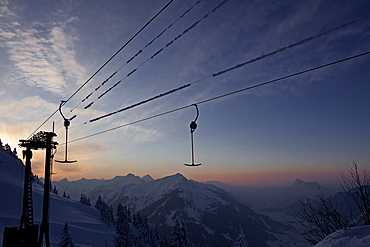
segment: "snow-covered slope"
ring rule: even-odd
[[[346,246],[351,247],[369,247],[370,245],[370,226],[363,226],[359,227],[356,227],[349,230],[340,230],[333,233],[329,235],[315,246],[316,247],[342,247]]]
[[[137,212],[148,217],[151,223],[157,225],[161,235],[169,234],[177,219],[185,223],[187,229],[190,242],[198,246],[230,246],[237,235],[241,225],[245,232],[248,242],[253,246],[277,246],[281,244],[279,231],[284,232],[291,230],[291,228],[255,213],[247,206],[239,202],[231,195],[215,186],[201,183],[187,179],[179,173],[156,180],[145,177],[141,178],[132,174],[125,176],[118,176],[110,180],[90,180],[84,179],[71,182],[64,180],[54,183],[61,193],[65,192],[78,201],[81,194],[85,194],[94,204],[100,194],[105,202],[115,207],[119,203],[125,204],[130,207],[132,211]]]
[[[89,207],[68,199],[52,194],[50,204],[50,236],[52,245],[56,246],[60,240],[63,227],[66,221],[69,226],[69,232],[76,246],[104,246],[106,240],[110,247],[114,236],[112,229],[105,227],[103,223],[100,219],[100,214],[96,209]],[[3,233],[4,227],[11,227],[18,226],[21,212],[21,205],[23,185],[23,177],[24,167],[20,160],[12,156],[4,150],[0,149],[0,193],[1,197],[0,208],[0,243],[2,243]],[[33,195],[35,223],[40,225],[42,212],[42,207],[43,189],[38,183],[33,183]]]

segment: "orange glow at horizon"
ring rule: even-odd
[[[130,173],[142,177],[148,174],[155,179],[159,179],[171,175],[178,173],[183,174],[186,178],[201,182],[212,181],[217,181],[229,184],[242,185],[258,185],[291,184],[297,178],[310,182],[329,183],[336,183],[340,177],[340,171],[346,169],[343,167],[333,166],[309,167],[311,166],[301,164],[294,167],[287,165],[264,165],[238,164],[232,168],[223,165],[217,164],[210,165],[204,164],[198,167],[185,167],[178,161],[167,163],[154,163],[150,166],[145,162],[140,162],[133,160],[124,161],[113,156],[108,156],[107,160],[101,161],[97,159],[99,152],[95,152],[96,150],[109,152],[100,146],[87,147],[76,145],[69,154],[69,157],[78,157],[77,163],[64,164],[53,162],[53,170],[54,174],[52,180],[57,181],[66,178],[71,181],[79,180],[83,178],[90,179],[111,179],[117,176],[125,176]],[[44,176],[45,151],[39,150],[34,152],[32,163],[32,172],[40,177]],[[63,154],[63,147],[59,151],[57,159],[60,159]],[[21,158],[21,151],[19,151],[17,156]]]
[[[231,172],[222,174],[218,173],[203,175],[202,174],[193,176],[191,177],[195,180],[203,182],[208,181],[218,181],[229,184],[252,184],[264,184],[268,185],[279,184],[289,184],[293,182],[298,178],[310,182],[335,183],[340,177],[340,169],[310,169],[290,170],[285,170],[258,171],[246,172]]]
[[[130,173],[141,177],[148,174],[155,179],[159,179],[163,177],[179,173],[183,174],[186,178],[201,182],[212,181],[217,181],[229,184],[242,185],[263,185],[286,184],[291,184],[297,178],[310,182],[329,183],[336,183],[340,177],[340,171],[345,169],[340,168],[300,169],[273,169],[257,171],[258,170],[250,171],[236,170],[230,171],[211,169],[208,167],[194,169],[192,168],[189,169],[179,166],[174,169],[166,169],[162,168],[149,170],[138,167],[138,164],[127,166],[122,164],[120,169],[116,165],[100,164],[91,164],[88,167],[82,164],[82,160],[81,163],[63,164],[54,163],[54,170],[57,174],[53,175],[53,180],[58,181],[65,178],[71,181],[78,180],[82,178],[91,179],[111,179],[117,176],[125,176]],[[37,160],[34,166],[34,173],[42,177],[44,173],[41,161]],[[132,168],[136,166],[136,169]]]

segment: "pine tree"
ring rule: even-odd
[[[66,196],[67,198],[66,193],[64,190],[63,197],[66,198]]]
[[[135,246],[146,246],[148,243],[149,245],[149,234],[150,234],[148,222],[146,217],[142,217],[139,213],[137,213],[133,215],[133,225],[136,230],[135,242]]]
[[[105,202],[103,202],[100,211],[101,215],[101,219],[104,221],[105,225],[109,227],[113,225],[114,222],[113,211]]]
[[[240,227],[239,233],[236,240],[233,245],[233,247],[248,247],[248,242],[247,242],[245,234],[241,226]]]
[[[114,219],[113,212],[113,208],[108,206],[101,198],[100,194],[95,204],[95,209],[96,207],[99,211],[101,216],[101,218],[106,225],[106,226],[110,227],[114,225]]]
[[[106,221],[107,226],[112,227],[110,226],[114,226],[114,221],[113,208],[111,205],[110,207],[107,214]]]
[[[95,203],[95,208],[98,210],[100,210],[100,206],[102,201],[101,199],[101,195],[99,195],[98,198]]]
[[[66,222],[62,231],[62,236],[61,240],[59,244],[60,247],[74,247],[74,244],[68,230],[68,225]]]
[[[52,193],[56,194],[57,196],[58,194],[58,190],[56,186],[54,186],[53,190],[52,188]]]
[[[163,236],[160,241],[160,246],[163,247],[169,247],[170,245],[168,240],[166,236]]]
[[[172,236],[172,237],[170,241],[170,245],[168,246],[175,247],[186,247],[190,246],[188,241],[187,236],[186,230],[184,225],[177,220],[176,219],[175,226],[173,227]]]
[[[80,199],[80,201],[79,202],[85,205],[90,206],[91,206],[91,204],[90,199],[85,196],[87,195],[81,194]]]
[[[95,204],[95,208],[99,210],[100,211],[102,206],[103,200],[102,202],[101,195],[99,195],[97,200]]]
[[[116,234],[114,240],[115,247],[126,247],[133,246],[133,234],[130,225],[130,220],[131,222],[130,215],[129,210],[128,210],[126,205],[124,206],[120,203],[117,207],[117,213],[115,225],[116,230]]]
[[[148,238],[148,242],[149,246],[154,247],[160,247],[161,245],[160,246],[160,241],[158,232],[157,228],[150,228]]]

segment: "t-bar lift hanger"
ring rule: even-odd
[[[69,119],[66,118],[63,114],[61,110],[62,106],[67,102],[62,100],[59,106],[59,111],[64,120],[64,126],[66,131],[65,136],[65,159],[64,161],[60,161],[56,160],[54,161],[61,163],[73,163],[78,161],[76,160],[70,161],[69,162],[67,158],[67,154],[68,136],[68,128],[70,125],[70,121],[74,119],[77,116],[75,115]]]
[[[195,120],[190,123],[191,142],[192,156],[192,164],[183,164],[186,166],[200,166],[201,164],[202,163],[195,164],[194,161],[194,143],[193,134],[195,130],[197,127],[196,120],[198,119],[199,113],[198,107],[197,104],[193,104],[193,106],[195,106],[197,114]]]

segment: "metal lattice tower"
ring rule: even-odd
[[[51,132],[39,132],[30,139],[26,140],[20,140],[20,147],[27,148],[22,152],[26,159],[23,192],[23,204],[19,227],[5,227],[3,237],[3,247],[38,247],[42,245],[44,235],[45,237],[46,246],[50,247],[49,232],[49,224],[48,220],[49,208],[48,204],[49,200],[50,186],[44,186],[44,192],[43,217],[40,228],[40,233],[38,237],[39,229],[39,225],[35,224],[34,223],[32,188],[32,174],[31,165],[32,153],[31,149],[37,150],[38,149],[46,149],[45,176],[47,185],[50,185],[50,172],[51,150],[56,148],[57,143],[51,140],[56,135]]]
[[[26,148],[28,149],[23,151],[23,155],[26,159],[25,172],[24,180],[23,201],[22,213],[20,222],[20,226],[19,229],[25,229],[30,228],[34,226],[33,209],[32,187],[32,177],[31,164],[32,152],[29,147]]]

